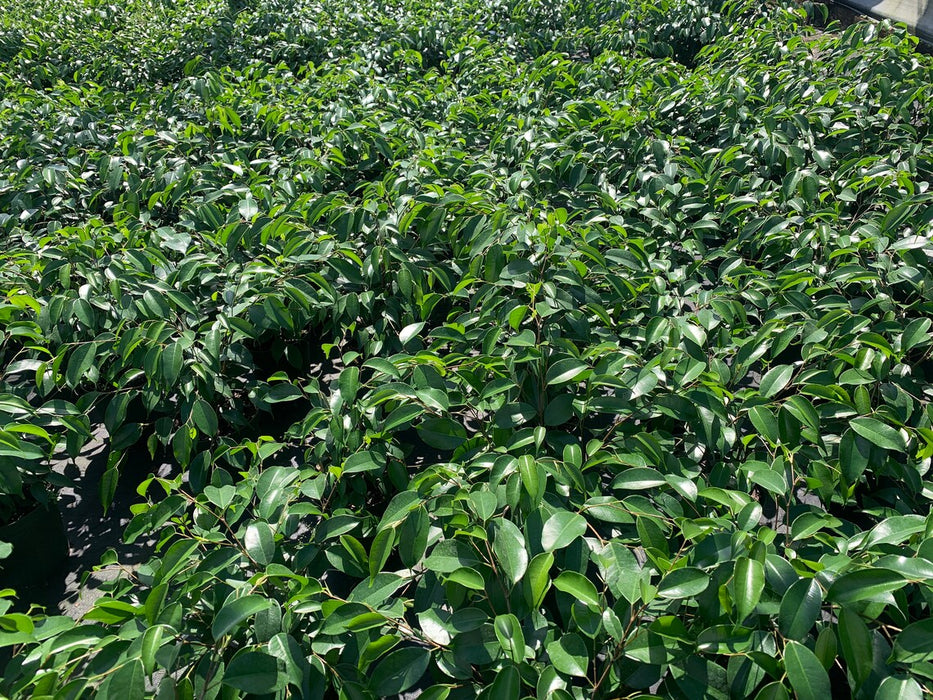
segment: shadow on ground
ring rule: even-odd
[[[63,522],[69,546],[69,553],[59,572],[40,586],[18,590],[18,607],[27,607],[30,603],[44,606],[49,615],[64,614],[77,619],[90,609],[94,601],[101,595],[100,586],[103,582],[131,574],[132,569],[148,559],[153,552],[154,540],[138,540],[131,545],[122,544],[122,533],[132,517],[130,506],[143,500],[136,492],[137,486],[151,473],[168,477],[172,465],[153,462],[145,448],[130,450],[120,468],[120,478],[112,505],[105,514],[99,497],[100,479],[107,465],[106,433],[101,428],[79,458],[59,460],[54,469],[74,481],[74,487],[62,489],[59,501]],[[93,571],[109,548],[117,551],[119,564]]]

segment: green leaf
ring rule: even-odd
[[[701,593],[708,587],[710,580],[709,575],[697,568],[691,567],[684,567],[668,573],[661,581],[658,587],[658,595],[665,598],[678,599],[693,597]]]
[[[431,660],[431,655],[429,651],[421,647],[404,647],[387,654],[369,675],[372,679],[371,688],[376,695],[382,697],[394,695],[404,692],[416,684],[424,674]]]
[[[191,453],[194,446],[194,438],[192,434],[193,430],[185,426],[181,426],[175,433],[172,438],[172,453],[179,464],[187,467],[189,464]]]
[[[343,467],[343,474],[361,473],[379,470],[384,467],[384,463],[383,456],[368,450],[365,450],[355,453],[345,460]]]
[[[928,318],[919,318],[913,320],[905,327],[901,337],[901,351],[905,353],[918,345],[928,342],[930,338],[929,330],[933,322]]]
[[[380,572],[374,577],[361,581],[350,593],[347,598],[351,602],[363,603],[372,608],[380,606],[394,594],[400,587],[406,583],[406,579],[394,573],[386,572]]]
[[[860,417],[850,420],[850,427],[859,435],[878,447],[901,452],[906,452],[906,443],[900,432],[894,428],[874,418]]]
[[[595,608],[600,606],[600,599],[599,594],[594,584],[584,576],[574,571],[562,571],[553,581],[554,587],[578,599],[587,605]]]
[[[161,376],[166,385],[170,387],[174,386],[180,374],[183,365],[184,353],[182,344],[179,341],[166,346],[162,352],[160,364],[161,368]]]
[[[779,365],[772,368],[762,377],[759,387],[759,393],[766,398],[773,397],[782,391],[788,384],[793,376],[794,368],[789,365]]]
[[[579,635],[572,633],[562,635],[557,641],[553,642],[546,647],[547,652],[554,667],[560,672],[571,676],[586,677],[589,664],[589,656],[585,642]]]
[[[213,436],[217,434],[218,426],[218,419],[216,413],[211,405],[206,401],[202,399],[197,399],[193,405],[191,411],[191,417],[198,430],[209,436]]]
[[[418,505],[408,515],[399,528],[399,554],[404,565],[410,568],[417,566],[425,555],[430,527],[430,519],[424,506]]]
[[[750,649],[752,642],[752,632],[749,628],[731,625],[718,625],[705,628],[697,637],[697,649],[705,653],[719,653],[728,652],[737,653]]]
[[[493,552],[508,580],[512,584],[517,583],[524,575],[527,568],[529,559],[523,534],[516,525],[506,518],[495,521],[495,537],[493,543]]]
[[[252,631],[256,640],[260,642],[266,642],[282,631],[282,626],[283,612],[281,607],[276,601],[274,604],[257,614],[254,621]]]
[[[366,612],[352,618],[347,622],[346,627],[350,632],[358,632],[376,628],[380,628],[386,624],[387,620],[385,616],[377,612]]]
[[[773,444],[777,443],[779,439],[779,432],[778,423],[774,413],[764,406],[756,406],[749,409],[749,417],[753,425],[760,435]]]
[[[799,700],[825,700],[832,697],[831,687],[828,674],[814,653],[805,646],[795,641],[787,641],[784,650],[784,663],[789,681]]]
[[[908,558],[896,555],[886,555],[872,562],[874,567],[888,569],[898,573],[903,577],[910,580],[924,582],[928,580],[933,582],[933,562],[925,558],[918,556]]]
[[[782,683],[776,681],[763,686],[762,688],[755,697],[755,700],[789,700],[789,694]]]
[[[496,511],[498,504],[498,500],[495,494],[488,490],[482,489],[473,490],[469,495],[469,500],[471,507],[479,519],[484,522],[492,518]]]
[[[288,682],[301,689],[306,673],[310,672],[310,666],[298,642],[290,635],[279,633],[268,642],[268,649],[272,656],[283,661]]]
[[[436,449],[448,451],[454,450],[464,443],[467,438],[467,432],[463,425],[449,418],[428,418],[418,425],[416,429],[419,436],[427,445]]]
[[[106,514],[113,502],[116,492],[120,473],[119,469],[116,465],[106,469],[102,475],[99,488],[99,493],[104,514]]]
[[[655,469],[647,467],[634,467],[623,470],[614,480],[612,484],[612,489],[633,490],[643,490],[655,488],[667,483],[663,475]]]
[[[569,394],[561,394],[550,401],[545,409],[543,416],[545,426],[552,427],[560,426],[570,421],[574,414],[574,408],[573,408],[575,397]]]
[[[544,552],[535,556],[529,564],[525,578],[525,597],[530,606],[536,610],[541,607],[544,598],[551,584],[550,570],[554,562],[554,555],[549,552]]]
[[[416,394],[417,398],[427,405],[429,408],[439,412],[447,412],[450,406],[448,394],[443,390],[427,386],[429,387],[420,387],[416,389]]]
[[[636,381],[631,388],[631,395],[629,400],[634,400],[642,396],[649,394],[658,384],[658,377],[652,370],[643,370],[638,376]]]
[[[410,404],[403,404],[391,412],[386,418],[383,429],[388,432],[407,424],[425,412],[425,409],[420,405],[408,403]]]
[[[813,149],[812,154],[816,163],[825,170],[831,167],[833,159],[831,152],[819,149]]]
[[[232,503],[236,495],[236,488],[232,485],[227,485],[220,487],[209,485],[204,488],[204,495],[209,502],[223,510]]]
[[[816,580],[812,579],[799,579],[789,587],[782,598],[778,616],[779,630],[784,637],[798,641],[802,641],[809,633],[819,617],[823,598],[821,589]]]
[[[521,677],[517,668],[514,666],[508,666],[498,672],[492,684],[488,686],[488,697],[504,700],[519,700],[521,692]]]
[[[524,659],[525,650],[524,637],[520,622],[516,616],[512,614],[503,614],[496,617],[494,624],[496,635],[503,650],[513,662],[518,663]]]
[[[302,397],[303,394],[300,388],[290,383],[280,382],[271,387],[263,397],[264,401],[269,404],[274,404],[294,401]]]
[[[275,545],[273,532],[271,526],[263,521],[257,521],[247,525],[243,540],[243,545],[249,555],[254,561],[263,566],[268,565],[272,560],[275,554]]]
[[[933,617],[908,624],[897,636],[894,642],[894,658],[903,663],[914,663],[933,660]]]
[[[172,638],[166,636],[166,631],[171,631],[163,625],[156,625],[148,628],[143,634],[140,649],[140,658],[142,662],[144,671],[146,675],[151,675],[154,671],[156,667],[156,655],[164,642],[168,641]],[[131,695],[127,697],[137,697]]]
[[[475,569],[468,567],[461,567],[447,575],[447,580],[452,581],[472,590],[484,590],[486,586],[483,576]]]
[[[884,602],[891,600],[890,593],[907,585],[908,581],[898,573],[885,569],[864,569],[845,574],[837,578],[830,587],[827,593],[829,600],[842,605],[847,605],[854,602],[869,600]]]
[[[324,634],[333,635],[341,635],[348,631],[351,621],[359,621],[360,616],[372,611],[365,605],[361,603],[336,601],[333,605],[329,607],[321,630]]]
[[[282,512],[289,499],[289,489],[299,477],[295,470],[282,467],[266,467],[262,472],[256,485],[256,495],[260,502],[258,510],[260,517],[267,521],[276,519],[276,515]]]
[[[258,206],[253,198],[248,197],[239,201],[238,206],[238,211],[241,217],[250,222],[258,213]]]
[[[558,361],[551,365],[546,374],[545,381],[548,386],[566,383],[575,379],[581,375],[589,369],[585,364],[574,358],[565,358]]]
[[[846,662],[847,669],[855,682],[856,691],[871,673],[874,663],[874,650],[871,632],[860,616],[850,608],[842,607],[838,615],[838,636],[843,657]]]
[[[522,455],[518,460],[519,472],[522,481],[522,485],[531,498],[536,505],[542,496],[545,485],[546,473],[539,466],[533,457],[529,455]]]
[[[508,315],[508,320],[510,327],[514,330],[518,330],[522,321],[529,311],[529,307],[524,305],[520,305],[511,310]]]
[[[558,511],[549,517],[543,527],[541,537],[541,545],[545,552],[549,552],[566,547],[586,532],[587,526],[585,518],[578,513],[567,511]]]
[[[346,367],[340,374],[338,380],[338,387],[344,401],[349,404],[354,401],[359,389],[359,369],[356,367]]]
[[[819,632],[813,650],[815,654],[825,669],[829,671],[833,666],[837,657],[837,650],[838,644],[834,630],[825,625]]]
[[[216,615],[212,627],[212,635],[216,641],[230,632],[237,626],[248,618],[272,605],[272,601],[259,595],[247,595],[229,601],[223,605]]]
[[[634,605],[641,600],[644,571],[631,549],[616,540],[607,544],[601,551],[597,551],[594,555],[594,559],[600,567],[603,577],[612,593],[623,598],[628,602]]]
[[[742,470],[747,472],[749,480],[753,483],[762,487],[771,493],[783,495],[787,492],[788,488],[787,479],[785,475],[764,462],[751,462],[746,465],[743,465]]]
[[[819,431],[820,422],[819,415],[816,411],[812,403],[802,395],[795,395],[790,397],[784,402],[783,407],[803,425],[810,428],[815,431]]]
[[[224,670],[223,679],[223,684],[250,694],[266,694],[275,692],[281,689],[284,684],[284,674],[280,674],[277,660],[265,652],[255,651],[242,651],[233,658]]]
[[[851,484],[856,484],[868,466],[870,461],[872,448],[870,442],[856,434],[854,430],[847,430],[840,441],[839,452],[839,460],[842,473],[847,482]]]
[[[737,618],[740,623],[753,612],[759,601],[765,585],[764,565],[759,561],[745,557],[736,560],[733,582],[734,598],[737,610]]]
[[[804,512],[795,519],[791,526],[791,538],[795,541],[805,539],[825,528],[832,528],[837,527],[842,524],[839,520],[822,511]]]
[[[449,573],[463,566],[474,566],[480,562],[474,549],[459,539],[448,539],[438,543],[425,560],[425,566],[436,573]]]
[[[901,676],[889,676],[882,681],[878,688],[874,697],[875,700],[922,700],[923,696],[923,692],[920,686],[913,678]]]
[[[116,700],[125,700],[129,698],[141,698],[145,696],[145,674],[143,662],[139,659],[133,659],[118,668],[107,685],[107,692],[102,696]]]
[[[450,693],[451,687],[447,685],[442,685],[440,684],[429,687],[418,696],[418,700],[446,700]]]
[[[393,528],[386,528],[377,532],[371,544],[369,555],[369,569],[370,577],[373,578],[379,573],[386,562],[394,546],[395,532]]]
[[[423,330],[425,323],[423,322],[416,322],[418,323],[407,324],[402,330],[399,335],[399,341],[402,346],[406,345],[410,340],[416,336]]]
[[[73,351],[69,359],[65,377],[66,381],[70,387],[77,387],[93,365],[96,358],[97,344],[92,342],[79,344]]]
[[[866,548],[875,548],[879,545],[886,544],[900,544],[910,538],[914,534],[925,531],[927,518],[918,514],[890,516],[871,529],[862,546]]]

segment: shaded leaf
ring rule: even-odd
[[[223,678],[223,684],[251,694],[264,694],[274,692],[282,688],[284,675],[279,673],[277,660],[265,652],[255,651],[245,651],[238,654],[231,660],[224,671]]]
[[[426,671],[431,659],[431,653],[426,649],[419,647],[405,647],[391,652],[380,661],[371,674],[372,681],[371,685],[373,692],[382,697],[396,694],[406,691],[417,683]]]

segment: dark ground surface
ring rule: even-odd
[[[136,492],[137,485],[151,472],[166,476],[170,466],[153,462],[145,449],[130,452],[121,468],[121,476],[112,506],[105,515],[99,496],[100,479],[107,462],[106,434],[101,432],[76,460],[65,459],[57,463],[54,468],[75,482],[74,488],[63,488],[58,501],[69,546],[69,555],[59,570],[42,585],[18,591],[19,608],[31,603],[44,606],[48,615],[63,614],[79,619],[102,593],[99,589],[102,582],[130,574],[133,568],[150,557],[155,542],[140,540],[129,546],[121,542],[122,532],[132,517],[130,506],[143,500]],[[118,564],[94,570],[109,548],[118,552]],[[86,573],[88,578],[82,590],[81,581]]]

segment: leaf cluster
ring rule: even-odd
[[[173,3],[31,2],[0,14],[0,288],[0,507],[12,514],[28,489],[48,492],[50,458],[78,455],[102,425],[110,454],[99,495],[108,507],[130,456],[169,457],[178,472],[144,481],[124,539],[156,538],[156,556],[105,585],[105,594],[80,621],[0,606],[0,644],[13,650],[1,687],[10,697],[385,697],[416,689],[428,697],[919,697],[933,688],[931,467],[931,274],[933,65],[901,29],[875,23],[822,27],[819,8],[737,2],[369,2]]]

